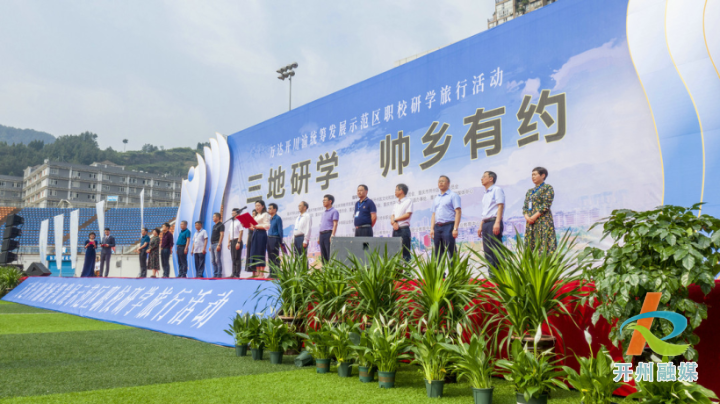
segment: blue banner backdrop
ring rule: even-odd
[[[555,190],[552,214],[558,234],[568,230],[585,242],[602,247],[599,228],[589,231],[591,224],[618,208],[645,210],[664,204],[688,206],[705,201],[701,212],[720,216],[720,188],[709,186],[713,169],[720,165],[720,76],[716,67],[720,45],[715,34],[720,23],[720,7],[701,0],[563,0],[446,47],[232,135],[213,139],[184,184],[179,219],[204,221],[207,230],[221,200],[226,221],[232,208],[253,207],[256,200],[277,203],[288,243],[300,202],[307,201],[313,222],[309,246],[310,260],[319,256],[317,241],[323,195],[333,194],[340,217],[338,236],[352,235],[357,185],[365,184],[379,211],[374,236],[390,237],[395,185],[408,184],[414,205],[411,227],[413,247],[421,253],[431,247],[430,228],[431,207],[440,174],[450,176],[452,189],[462,197],[462,219],[457,240],[461,247],[482,248],[477,232],[481,218],[481,201],[485,191],[479,180],[485,170],[494,171],[506,196],[503,242],[511,246],[525,229],[522,207],[526,192],[532,187],[531,169],[541,165],[549,170],[547,181]],[[223,246],[224,277],[231,273],[229,251]]]
[[[261,297],[274,291],[274,285],[268,281],[242,280],[149,279],[97,278],[65,278],[31,277],[23,282],[1,300],[8,301],[80,316],[137,327],[190,338],[219,345],[234,346],[233,338],[224,332],[237,310],[253,313],[265,307],[267,300]],[[259,289],[261,298],[256,300],[252,298]]]

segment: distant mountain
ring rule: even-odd
[[[46,144],[49,144],[55,142],[56,138],[52,135],[48,133],[34,130],[32,129],[21,129],[0,125],[0,142],[5,142],[10,145],[15,144],[28,144],[33,141],[37,140],[42,141]]]

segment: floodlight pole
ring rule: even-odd
[[[289,77],[289,112],[291,109],[292,91],[292,77],[293,76]]]

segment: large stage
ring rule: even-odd
[[[6,296],[3,300],[95,319],[117,323],[195,339],[218,345],[233,346],[235,341],[224,331],[237,310],[256,312],[264,309],[267,299],[261,298],[274,292],[274,284],[263,280],[181,279],[68,278],[37,277],[25,280]],[[720,346],[714,341],[720,322],[720,281],[716,281],[716,287],[708,296],[704,296],[698,287],[690,286],[690,298],[708,305],[708,317],[696,331],[701,341],[696,347],[699,353],[699,383],[720,395],[720,379],[711,364],[720,361]],[[616,361],[622,361],[621,350],[612,346],[608,338],[610,325],[601,318],[596,325],[592,325],[591,317],[594,311],[591,307],[578,307],[574,320],[579,325],[578,329],[570,318],[561,318],[553,321],[561,331],[563,337],[559,342],[559,351],[568,355],[567,364],[576,368],[572,353],[582,356],[589,353],[582,330],[587,328],[593,337],[593,349],[603,345],[607,346]],[[628,393],[630,389],[623,389],[623,393]]]

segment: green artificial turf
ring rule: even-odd
[[[466,383],[446,384],[444,397],[440,401],[427,398],[422,377],[415,366],[405,366],[397,374],[396,389],[380,389],[377,382],[369,383],[360,383],[355,368],[353,378],[341,378],[332,373],[321,375],[315,374],[314,368],[304,368],[299,371],[199,380],[187,382],[92,391],[85,392],[1,400],[0,403],[104,403],[190,403],[297,403],[373,403],[390,404],[431,403],[435,402],[468,404],[473,402],[472,392]],[[516,404],[512,384],[496,378],[493,404]],[[577,392],[556,392],[549,402],[553,404],[576,404],[581,401]],[[246,358],[235,358],[241,362],[253,362]],[[618,397],[617,403],[625,402]],[[252,365],[262,365],[263,361]]]
[[[36,313],[12,314],[0,315],[0,335],[13,334],[25,334],[48,333],[99,330],[112,330],[127,329],[128,327],[122,325],[104,322],[71,315],[50,312],[40,314]]]
[[[201,379],[293,370],[292,357],[284,357],[286,365],[271,365],[268,360],[255,363],[235,357],[232,349],[145,330],[127,328],[123,330],[112,330],[12,335],[0,335],[0,370],[0,397],[37,395],[162,383],[178,382]],[[0,317],[39,317],[43,315],[9,315]]]
[[[5,314],[31,313],[55,313],[55,312],[38,308],[32,307],[10,302],[0,301],[0,315]]]

